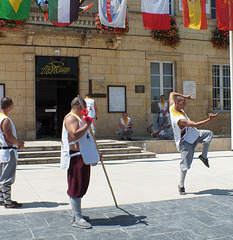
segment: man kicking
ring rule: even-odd
[[[210,143],[214,134],[208,130],[198,130],[196,127],[202,126],[210,121],[214,118],[218,116],[218,113],[214,114],[213,113],[209,114],[209,118],[202,121],[196,122],[190,120],[184,111],[185,103],[186,99],[190,100],[194,100],[194,97],[190,95],[184,95],[175,92],[171,92],[169,97],[170,113],[171,122],[174,134],[174,137],[177,149],[181,154],[181,158],[180,169],[181,167],[180,176],[180,182],[178,186],[179,192],[181,195],[185,195],[184,181],[188,170],[191,166],[193,159],[194,154],[194,150],[198,143],[202,143],[203,147],[202,154],[198,157],[205,165],[205,166],[209,168],[209,164],[207,156]]]

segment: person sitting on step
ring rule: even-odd
[[[131,118],[129,118],[127,113],[122,113],[122,117],[120,118],[118,122],[119,128],[118,133],[120,134],[121,138],[121,140],[124,140],[125,137],[126,139],[132,141],[131,134],[135,132],[135,128],[133,126],[133,122],[132,124]]]

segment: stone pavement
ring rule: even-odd
[[[115,207],[100,164],[92,169],[91,183],[87,194],[83,199],[83,214],[88,217],[93,226],[91,230],[84,230],[73,228],[69,222],[71,214],[66,193],[66,171],[59,169],[59,164],[35,165],[24,165],[18,166],[16,182],[13,186],[13,199],[24,203],[23,208],[19,209],[10,209],[0,208],[0,240],[25,240],[29,239],[52,240],[107,239],[111,240],[126,239],[156,239],[160,240],[171,239],[177,240],[196,239],[233,239],[233,189],[232,184],[233,152],[228,151],[224,152],[210,152],[209,156],[211,168],[207,169],[197,158],[199,153],[195,153],[195,160],[187,177],[186,188],[188,193],[185,197],[177,194],[177,184],[179,177],[179,154],[158,154],[157,159],[146,159],[118,161],[110,161],[105,163],[119,205],[119,209]]]

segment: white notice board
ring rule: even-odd
[[[108,112],[126,112],[126,86],[108,86]]]
[[[196,81],[183,81],[183,95],[192,95],[195,99],[196,97]]]

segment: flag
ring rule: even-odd
[[[205,0],[182,0],[183,14],[184,26],[190,28],[202,30],[207,28],[206,11]]]
[[[105,26],[121,28],[125,28],[126,10],[127,4],[127,0],[99,0],[99,13],[101,24],[105,25]]]
[[[219,30],[233,30],[233,2],[230,0],[224,1],[226,0],[216,0],[216,7],[217,25]]]
[[[78,13],[79,5],[82,3],[78,1],[80,0],[49,0],[48,2],[48,6],[49,20],[52,21],[62,23],[71,23],[76,20],[78,19]]]
[[[4,19],[15,20],[21,20],[28,19],[30,15],[30,12],[31,0],[0,0],[0,18]]]
[[[142,10],[143,24],[145,28],[153,30],[167,30],[171,29],[170,19],[169,12],[169,0],[158,0],[154,1],[150,0],[142,0],[141,5]]]

